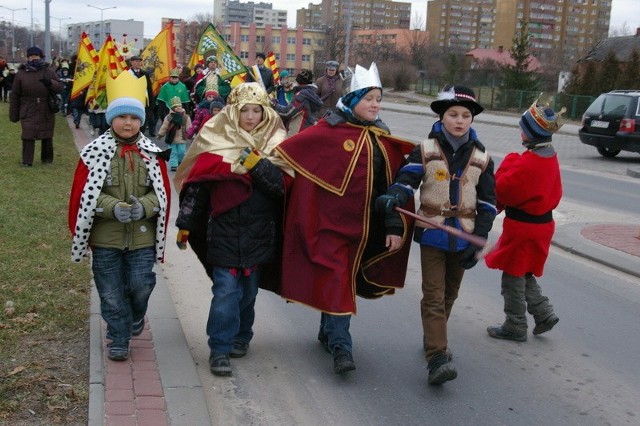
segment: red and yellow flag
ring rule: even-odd
[[[274,81],[274,85],[278,85],[280,81],[279,71],[276,60],[274,52],[269,52],[265,61],[265,65],[269,68],[271,69],[273,75]]]
[[[143,67],[147,70],[151,70],[150,75],[152,86],[153,96],[157,96],[161,86],[169,80],[170,71],[176,67],[173,27],[174,23],[171,20],[168,25],[146,46],[141,55],[143,62]]]
[[[112,38],[108,35],[99,53],[99,60],[96,73],[87,93],[87,103],[90,109],[107,109],[106,85],[107,77],[115,78],[123,71],[129,70],[124,58],[118,50]]]
[[[196,48],[192,54],[188,64],[188,67],[193,71],[195,67],[195,65],[200,64],[204,65],[204,57],[198,53]]]
[[[79,44],[76,65],[74,72],[74,79],[70,97],[71,100],[77,98],[91,83],[95,74],[99,60],[99,56],[87,34],[84,31],[81,36],[81,40]]]

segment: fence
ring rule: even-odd
[[[476,100],[486,108],[493,110],[517,112],[521,112],[528,108],[536,98],[540,95],[540,91],[505,90],[494,86],[471,87],[476,94]],[[543,103],[547,103],[557,111],[564,107],[566,111],[563,117],[574,120],[580,120],[583,114],[596,97],[592,96],[573,95],[563,94],[542,93],[541,99]],[[434,81],[424,79],[416,83],[415,92],[429,96],[436,97],[444,85]]]

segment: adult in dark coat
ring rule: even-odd
[[[153,93],[151,77],[150,77],[149,73],[142,69],[143,62],[142,57],[138,55],[134,55],[129,59],[130,65],[129,72],[138,78],[145,78],[147,85],[147,103],[145,106],[145,110],[146,118],[144,123],[141,128],[141,132],[145,132],[148,128],[148,133],[150,137],[155,137],[156,131],[156,124],[157,122],[154,111],[155,101]]]
[[[41,155],[41,163],[48,164],[53,163],[53,138],[55,123],[55,113],[50,110],[48,104],[49,88],[58,94],[62,91],[63,85],[59,80],[54,70],[44,60],[44,55],[41,49],[35,46],[27,49],[27,63],[20,66],[14,80],[10,97],[10,121],[16,123],[20,120],[22,129],[22,167],[31,167],[33,163],[36,139],[42,140]]]

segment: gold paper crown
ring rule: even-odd
[[[265,90],[256,82],[252,82],[248,83],[243,83],[235,87],[228,96],[227,104],[232,105],[259,104],[257,105],[270,106],[269,98]]]
[[[173,108],[178,106],[182,107],[182,103],[180,98],[177,96],[175,96],[170,99],[170,106],[173,110]]]
[[[382,88],[382,86],[378,72],[377,66],[375,62],[373,62],[368,70],[363,67],[359,65],[356,65],[354,73],[351,80],[350,93],[360,89],[372,87]]]
[[[540,94],[527,111],[523,114],[524,116],[528,112],[536,123],[544,130],[554,134],[556,132],[561,128],[563,124],[560,120],[566,111],[566,107],[562,107],[557,113],[549,106],[549,103],[541,103],[540,98],[542,94]]]
[[[107,76],[106,88],[107,94],[107,100],[109,104],[115,99],[127,97],[139,100],[143,106],[147,104],[147,95],[146,78],[137,78],[128,71],[123,71],[115,79]]]

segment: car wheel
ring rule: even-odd
[[[616,155],[620,153],[620,150],[616,150],[608,148],[602,147],[598,147],[597,150],[602,156],[609,158],[615,157]]]

